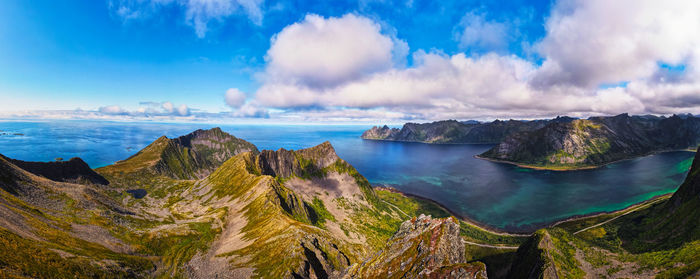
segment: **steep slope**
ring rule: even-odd
[[[51,180],[60,182],[83,183],[89,183],[105,185],[110,183],[103,177],[94,171],[81,159],[76,157],[66,161],[44,162],[31,162],[12,159],[0,155],[0,157],[25,170],[38,176],[41,176]]]
[[[700,118],[690,116],[685,118],[675,116],[668,118],[651,118],[623,114],[613,117],[596,117],[568,122],[558,122],[550,123],[542,128],[532,131],[513,134],[509,136],[496,146],[482,154],[478,157],[513,163],[528,167],[536,167],[552,169],[569,169],[593,167],[616,161],[645,155],[655,152],[682,149],[696,146],[700,141]]]
[[[161,137],[134,155],[123,161],[119,161],[113,165],[98,169],[98,171],[109,176],[139,172],[161,175],[175,179],[197,179],[204,178],[224,162],[235,155],[245,152],[258,152],[257,148],[252,144],[222,131],[219,127],[207,130],[198,130],[186,135],[173,139],[169,139],[165,136]]]
[[[174,276],[179,274],[195,278],[208,278],[233,274],[243,277],[284,278],[324,278],[336,276],[350,265],[380,248],[402,221],[399,214],[380,202],[367,181],[348,164],[338,158],[329,142],[315,147],[296,151],[289,150],[265,151],[258,154],[248,152],[237,155],[227,161],[208,177],[187,186],[181,191],[162,199],[164,208],[144,205],[143,210],[160,220],[176,219],[174,224],[164,223],[149,229],[149,234],[181,235],[190,239],[207,240],[197,245],[189,247],[184,254],[177,253],[164,260],[167,266],[163,275]],[[207,229],[200,231],[191,231],[194,223]]]
[[[382,189],[376,190],[350,165],[338,157],[330,143],[326,142],[314,147],[300,150],[254,151],[240,153],[225,161],[214,171],[202,179],[181,179],[168,176],[154,168],[172,141],[162,137],[128,160],[97,170],[111,182],[109,186],[58,182],[34,175],[0,157],[0,242],[7,249],[0,251],[0,277],[39,278],[52,277],[189,278],[336,278],[349,274],[349,267],[377,261],[374,257],[381,254],[382,261],[420,255],[403,268],[391,267],[392,273],[432,278],[443,274],[455,277],[484,275],[484,265],[476,262],[484,258],[483,250],[470,250],[464,243],[483,245],[517,245],[522,238],[495,234],[454,219],[415,218],[401,227],[402,222],[424,213],[442,217],[450,214],[438,205]],[[354,278],[371,278],[373,273],[364,268]],[[412,243],[421,250],[417,252],[396,249]],[[143,190],[145,195],[128,195],[131,190]]]
[[[600,277],[623,278],[627,277],[642,278],[685,278],[692,275],[697,276],[700,270],[700,153],[697,153],[690,171],[685,181],[671,198],[659,198],[658,201],[638,206],[634,212],[604,214],[563,223],[554,228],[538,230],[526,243],[519,248],[508,278],[596,278]]]
[[[551,120],[522,121],[514,120],[503,121],[497,120],[492,122],[480,123],[472,121],[460,122],[453,120],[440,121],[420,124],[416,123],[407,123],[400,129],[384,126],[380,128],[376,126],[364,132],[362,136],[363,139],[395,141],[420,142],[427,143],[453,143],[492,144],[500,142],[509,135],[520,132],[535,130],[544,127],[547,123],[564,122],[570,122],[573,118],[563,117],[558,117]]]
[[[132,214],[120,205],[101,193],[100,189],[91,184],[87,185],[58,182],[34,175],[18,167],[0,155],[0,246],[0,278],[63,278],[74,277],[79,278],[102,277],[141,277],[151,272],[153,268],[152,262],[144,257],[132,255],[133,247],[113,234],[111,230],[118,231],[125,228],[115,224]]]
[[[685,243],[700,240],[700,153],[697,152],[690,171],[684,182],[667,202],[624,218],[620,222],[625,225],[620,227],[619,233],[624,242],[623,244],[628,250],[641,251],[659,250],[680,247]]]
[[[487,278],[485,265],[481,263],[466,263],[465,248],[459,234],[460,228],[458,223],[453,217],[442,219],[433,219],[429,216],[420,215],[419,217],[404,222],[396,233],[388,241],[387,246],[375,255],[359,264],[352,266],[343,277],[348,278]]]

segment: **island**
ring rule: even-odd
[[[545,120],[520,120],[496,121],[479,123],[474,121],[460,122],[455,120],[441,121],[421,124],[407,123],[401,129],[376,126],[364,132],[361,137],[368,140],[415,142],[435,144],[494,144],[495,146],[477,157],[483,159],[512,164],[529,168],[555,170],[571,170],[601,167],[606,164],[661,152],[679,150],[690,150],[700,144],[700,118],[692,115],[674,115],[669,117],[645,115],[641,116],[631,116],[625,113],[615,116],[603,116],[580,119],[561,117]]]

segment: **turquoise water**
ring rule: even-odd
[[[489,149],[490,145],[432,145],[413,143],[367,141],[358,138],[367,126],[299,126],[132,123],[81,121],[52,121],[48,122],[0,122],[0,153],[13,158],[36,161],[48,161],[58,157],[67,158],[79,156],[93,167],[103,166],[128,157],[162,135],[174,137],[188,133],[196,129],[220,126],[223,130],[253,143],[261,149],[296,149],[310,147],[327,140],[331,142],[340,156],[353,165],[374,184],[387,184],[406,192],[427,197],[439,202],[457,213],[493,227],[509,230],[529,230],[539,225],[582,214],[616,210],[661,194],[673,192],[683,180],[692,161],[693,152],[670,152],[616,163],[598,169],[563,172],[523,169],[515,166],[476,159],[473,156]]]

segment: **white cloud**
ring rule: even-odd
[[[241,106],[237,111],[233,113],[233,117],[245,117],[262,118],[266,118],[270,117],[269,115],[269,111],[258,103],[257,101],[250,101]]]
[[[109,5],[116,15],[125,21],[148,17],[163,8],[174,5],[184,10],[185,22],[194,28],[196,35],[200,38],[205,37],[211,21],[220,21],[228,17],[236,14],[243,13],[248,17],[250,21],[257,25],[261,25],[264,17],[262,9],[263,0],[110,0]]]
[[[700,3],[640,1],[620,2],[567,0],[557,4],[546,26],[546,37],[536,46],[545,60],[542,65],[511,55],[488,54],[469,57],[464,54],[445,55],[438,50],[427,52],[420,50],[413,53],[414,64],[406,69],[391,63],[390,53],[395,53],[399,45],[387,43],[391,38],[382,34],[380,29],[368,19],[353,15],[327,19],[311,15],[301,22],[287,27],[278,36],[269,52],[268,66],[263,83],[254,96],[259,105],[275,108],[290,116],[318,119],[324,116],[339,118],[344,112],[346,117],[362,119],[367,116],[430,120],[453,118],[522,118],[547,117],[566,114],[579,117],[622,113],[643,114],[699,113],[700,109],[700,70]],[[351,18],[361,26],[376,26],[365,32],[354,32],[352,41],[375,42],[382,51],[359,50],[379,55],[381,63],[373,64],[379,59],[364,59],[373,55],[355,55],[351,61],[343,55],[352,51],[339,47],[330,51],[323,48],[334,45],[328,42],[343,42],[347,33],[317,31],[346,18]],[[479,39],[466,44],[497,44],[499,39],[485,38],[487,30],[501,31],[497,23],[485,21],[482,15],[468,15],[461,38],[468,34]],[[659,67],[659,63],[686,64],[685,71],[672,73]],[[602,83],[623,85],[607,88],[598,88]],[[295,58],[293,50],[300,50],[301,54]],[[304,49],[308,45],[317,52]]]
[[[676,0],[663,1],[649,0],[623,0],[617,1],[595,0],[562,0],[554,6],[552,13],[546,24],[547,35],[536,47],[546,59],[534,80],[535,84],[543,86],[567,84],[590,88],[596,87],[602,83],[611,83],[648,78],[656,72],[660,61],[673,64],[684,63],[691,57],[700,57],[700,2]]]
[[[115,105],[112,105],[108,106],[104,106],[99,108],[98,110],[100,113],[112,115],[124,114],[126,112],[119,106]]]
[[[236,88],[231,88],[226,91],[225,96],[225,103],[229,106],[233,108],[239,108],[245,103],[246,97],[247,99],[246,94]]]
[[[382,34],[379,25],[367,18],[351,14],[347,14],[339,18],[334,17],[326,18],[317,15],[309,14],[302,21],[288,26],[272,38],[271,46],[267,53],[266,59],[268,63],[264,78],[267,82],[300,83],[317,87],[330,86],[360,78],[365,75],[391,68],[393,64],[392,52],[395,44],[390,37]]]
[[[492,21],[485,20],[485,14],[478,14],[470,11],[463,16],[455,31],[454,37],[458,41],[460,49],[469,49],[493,51],[500,51],[505,49],[508,44],[508,29],[506,24],[502,22]]]

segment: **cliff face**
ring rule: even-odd
[[[327,141],[319,145],[311,148],[296,151],[281,149],[276,151],[266,150],[260,153],[257,163],[263,174],[269,175],[282,178],[286,178],[295,175],[301,177],[317,174],[327,167],[333,164],[340,159],[336,154],[334,149],[330,143]]]
[[[498,120],[491,122],[481,123],[469,121],[467,122],[459,122],[454,120],[440,121],[429,123],[420,124],[414,123],[407,123],[400,129],[386,127],[374,127],[364,132],[362,136],[363,139],[416,142],[431,143],[449,143],[453,144],[460,143],[489,144],[497,143],[501,141],[509,135],[519,132],[530,131],[538,129],[551,122],[567,122],[573,119],[566,117],[562,117],[551,120],[521,121],[514,120],[502,121]]]
[[[106,179],[91,169],[82,159],[75,157],[67,161],[45,162],[31,162],[12,159],[0,155],[5,159],[10,161],[13,164],[33,174],[44,177],[51,180],[60,182],[83,183],[88,183],[105,185],[110,184]]]
[[[382,127],[375,126],[368,130],[364,132],[361,137],[364,139],[387,140],[390,140],[396,137],[396,136],[400,131],[400,129],[394,128],[390,128],[386,125]]]
[[[545,167],[569,167],[573,168],[594,166],[665,150],[684,149],[700,143],[700,118],[690,117],[683,119],[677,116],[666,118],[631,117],[625,113],[614,117],[596,117],[585,120],[576,120],[569,122],[555,122],[533,131],[518,133],[510,135],[499,144],[481,155],[481,157],[511,162],[528,166]]]
[[[433,219],[429,216],[420,215],[419,217],[404,222],[396,233],[388,241],[387,246],[374,256],[349,269],[344,278],[487,278],[485,265],[478,263],[466,263],[465,248],[459,233],[459,226],[454,218]]]
[[[555,253],[561,253],[555,247],[549,232],[545,230],[542,230],[537,232],[519,247],[509,273],[508,278],[521,279],[558,278],[557,269],[553,255]]]
[[[204,178],[224,162],[235,155],[245,152],[259,152],[253,144],[224,132],[219,127],[207,130],[198,130],[186,135],[173,139],[169,139],[165,136],[161,137],[134,155],[111,166],[99,169],[107,173],[130,173],[144,171],[176,179],[199,179]]]

